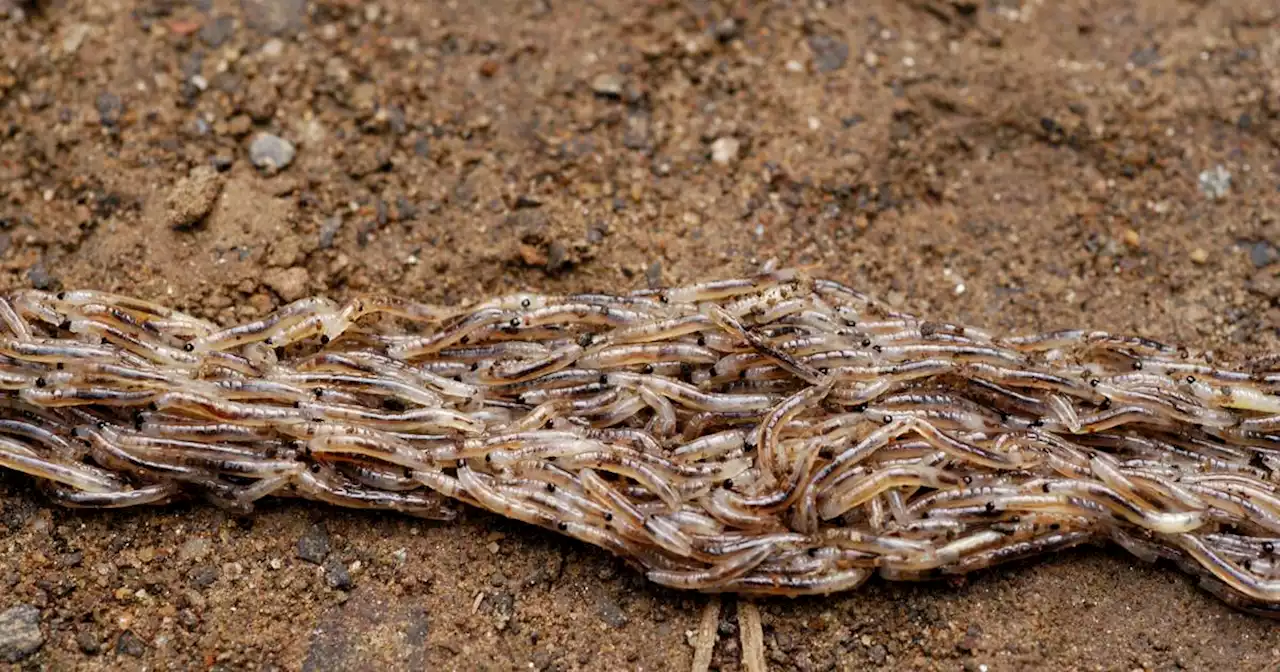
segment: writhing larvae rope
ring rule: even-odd
[[[630,294],[511,295],[456,310],[389,297],[299,300],[258,321],[226,328],[149,302],[91,291],[15,291],[0,301],[0,466],[28,474],[56,501],[79,507],[126,507],[196,497],[242,511],[270,495],[448,519],[459,501],[609,549],[665,586],[713,592],[797,595],[851,590],[874,574],[892,580],[918,580],[971,571],[1088,542],[1114,541],[1145,560],[1170,559],[1230,604],[1264,614],[1280,614],[1280,357],[1225,366],[1208,354],[1103,332],[1071,331],[1012,337],[902,314],[844,285],[793,271]]]

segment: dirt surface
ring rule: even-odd
[[[1091,326],[1241,354],[1280,348],[1280,12],[1274,2],[931,0],[760,2],[597,0],[362,2],[354,0],[0,0],[0,287],[90,287],[142,295],[221,321],[248,319],[305,294],[390,290],[448,304],[507,290],[617,290],[743,274],[774,258],[862,287],[912,311],[1009,331]],[[293,503],[270,504],[249,520],[201,507],[83,514],[49,506],[24,479],[0,473],[0,609],[41,646],[8,655],[29,669],[576,670],[685,670],[704,597],[654,588],[603,552],[473,511],[449,525]],[[892,586],[876,580],[851,595],[761,603],[771,670],[1274,669],[1280,662],[1277,624],[1229,610],[1170,567],[1149,567],[1115,550],[1079,550],[949,583]],[[714,666],[741,669],[734,605],[726,601]]]

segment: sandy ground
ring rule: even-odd
[[[862,287],[912,311],[1009,331],[1091,326],[1243,354],[1280,348],[1280,12],[1274,2],[906,0],[756,2],[553,0],[368,3],[351,0],[0,0],[0,170],[0,287],[90,287],[138,294],[222,321],[252,317],[304,294],[389,290],[444,303],[507,290],[617,290],[742,274],[772,257]],[[687,669],[703,597],[654,588],[605,553],[473,511],[449,525],[293,503],[270,504],[249,520],[201,507],[106,513],[71,512],[50,506],[22,478],[0,473],[0,609],[34,607],[43,644],[14,664],[17,669],[548,670]],[[1273,669],[1280,664],[1280,632],[1274,623],[1229,610],[1170,567],[1148,567],[1116,550],[1087,548],[938,585],[871,584],[851,595],[760,603],[771,670]],[[715,668],[741,669],[733,600],[722,613]]]

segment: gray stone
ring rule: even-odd
[[[265,170],[274,171],[280,170],[288,166],[294,159],[296,152],[294,145],[288,141],[275,135],[267,133],[259,133],[252,141],[249,150],[250,160],[257,167]]]
[[[814,35],[807,38],[808,45],[812,53],[815,69],[821,73],[831,72],[844,67],[848,59],[850,49],[846,43],[830,36],[824,35]]]
[[[0,612],[0,661],[15,663],[25,659],[40,649],[44,641],[44,637],[40,629],[40,610],[32,605],[22,604]]]
[[[311,525],[299,540],[297,546],[297,556],[301,559],[316,564],[322,564],[330,551],[330,544],[328,532],[322,525]]]

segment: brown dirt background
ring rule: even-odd
[[[90,287],[137,294],[223,321],[249,319],[302,294],[390,290],[441,303],[514,290],[620,290],[743,274],[772,257],[862,287],[912,311],[1009,331],[1091,326],[1242,354],[1280,348],[1280,14],[1275,3],[1153,0],[895,0],[782,2],[575,0],[384,2],[345,0],[0,0],[0,135],[0,286]],[[247,521],[202,506],[91,514],[53,508],[16,476],[0,473],[0,610],[23,603],[39,607],[45,645],[18,669],[539,670],[685,670],[704,597],[654,588],[605,553],[472,510],[450,525],[294,503],[269,504]],[[1280,639],[1275,623],[1228,610],[1170,567],[1149,567],[1115,550],[1089,548],[942,584],[870,585],[849,595],[761,603],[771,670],[1277,669]],[[256,132],[273,132],[298,146],[294,163],[273,176],[254,169],[247,148]],[[732,599],[722,615],[715,667],[741,669]],[[1199,176],[1221,164],[1232,180],[1221,200],[1205,196]],[[741,152],[724,165],[711,160],[715,140],[736,138]],[[319,565],[298,557],[301,539],[329,550]],[[176,230],[173,208],[204,219]]]

